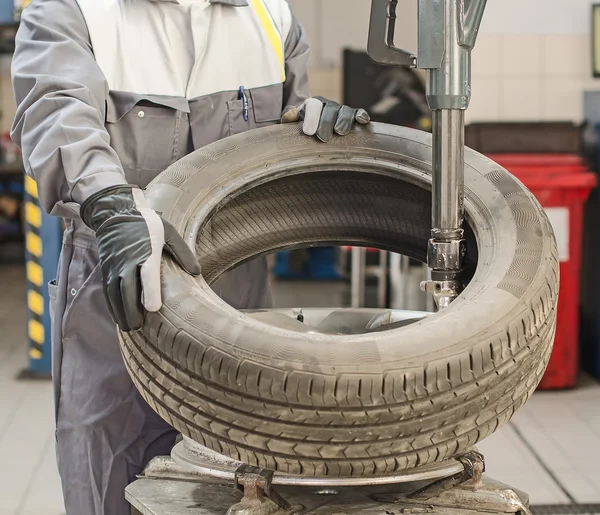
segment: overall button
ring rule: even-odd
[[[74,288],[72,288],[70,292],[72,296],[75,296],[77,294],[77,290]]]
[[[138,113],[138,117],[140,118],[144,118],[145,114],[146,113],[142,110],[141,109]]]

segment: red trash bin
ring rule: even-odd
[[[590,172],[582,159],[574,155],[490,155],[489,157],[515,175],[536,197],[546,211],[554,229],[559,251],[561,283],[559,293],[557,331],[552,355],[546,372],[540,385],[540,389],[562,389],[575,387],[579,370],[579,297],[583,223],[583,206],[590,192],[596,185],[596,175]]]

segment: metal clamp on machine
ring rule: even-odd
[[[373,0],[372,4],[368,50],[369,55],[375,62],[385,65],[414,67],[427,70],[426,96],[433,114],[432,189],[433,202],[431,238],[429,242],[428,259],[432,280],[422,283],[422,289],[434,296],[438,308],[446,307],[462,292],[463,286],[461,275],[465,252],[463,224],[464,217],[464,111],[468,108],[471,95],[471,52],[475,43],[487,0],[419,0],[418,11],[418,54],[414,54],[396,47],[394,41],[398,0]]]
[[[260,513],[260,515],[266,515],[273,514],[282,510],[286,512],[292,511],[292,505],[275,490],[273,488],[272,479],[275,472],[244,464],[235,471],[234,486],[244,494],[243,499],[237,504],[231,507],[228,511],[228,515],[251,515],[254,513]]]

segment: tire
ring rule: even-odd
[[[209,287],[223,272],[260,254],[310,244],[352,244],[377,246],[424,261],[430,228],[431,136],[420,131],[373,123],[327,145],[301,135],[298,125],[269,127],[229,138],[189,155],[165,171],[147,189],[154,206],[197,249],[204,277],[192,280],[166,257],[163,262],[163,307],[159,313],[147,313],[142,331],[121,335],[122,352],[130,374],[143,397],[166,421],[195,441],[242,462],[286,473],[316,476],[354,476],[386,474],[452,458],[505,424],[537,387],[550,356],[555,331],[559,265],[553,232],[545,213],[530,192],[504,169],[476,152],[466,149],[465,185],[470,283],[449,308],[404,328],[367,334],[344,336],[302,332],[268,325],[223,303]]]

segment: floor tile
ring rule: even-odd
[[[573,391],[568,397],[560,394],[533,397],[529,404],[525,406],[523,410],[524,416],[529,419],[529,423],[538,430],[537,434],[545,434],[546,448],[539,448],[542,459],[548,460],[548,466],[553,469],[567,470],[575,467],[576,462],[580,467],[589,468],[600,462],[600,433],[579,413],[572,408],[572,404],[577,398]],[[540,440],[531,437],[532,446],[540,445]],[[600,406],[600,388],[596,392],[598,400],[598,406]],[[543,452],[547,449],[551,452],[547,455]],[[516,424],[520,424],[520,419],[516,419]]]
[[[29,486],[36,473],[42,457],[47,451],[48,444],[53,438],[53,410],[51,389],[49,383],[30,382],[22,384],[24,395],[2,436],[0,443],[0,455],[5,463],[12,464],[0,470],[0,497],[3,509],[10,513],[17,510],[29,492]]]
[[[489,476],[508,485],[526,492],[530,497],[532,504],[569,504],[569,498],[563,493],[550,475],[539,462],[528,446],[520,437],[512,422],[491,436],[486,439],[477,446],[486,458],[486,471]]]
[[[65,513],[64,503],[62,497],[62,491],[57,469],[55,448],[53,435],[51,435],[46,444],[46,449],[37,465],[39,465],[29,484],[28,491],[22,501],[16,515],[61,515]]]
[[[568,492],[577,503],[588,504],[600,504],[600,490],[597,486],[590,478],[589,474],[576,470],[570,471],[558,471],[554,472],[555,477]]]

